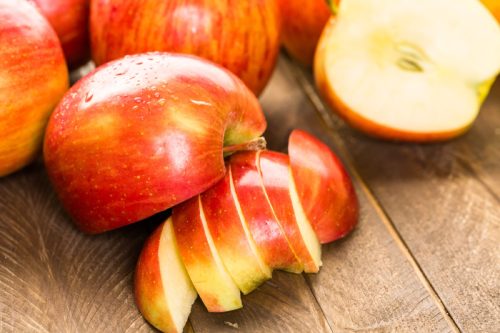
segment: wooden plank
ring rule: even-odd
[[[319,274],[306,277],[333,331],[338,332],[363,330],[380,331],[413,332],[417,331],[442,332],[455,330],[453,324],[440,308],[440,303],[425,286],[410,262],[384,225],[374,206],[362,189],[362,185],[355,181],[362,211],[359,225],[352,235],[342,241],[323,247],[323,267]],[[263,101],[270,129],[265,135],[269,140],[271,149],[285,150],[287,145],[287,135],[295,126],[309,131],[318,136],[335,150],[335,146],[328,130],[301,88],[294,80],[288,60],[282,59],[273,79],[273,84],[265,93]],[[281,89],[273,89],[276,85]]]
[[[470,332],[500,332],[500,209],[498,197],[499,185],[499,138],[500,119],[498,115],[499,105],[499,84],[498,82],[478,121],[467,135],[459,139],[446,143],[426,145],[389,143],[369,138],[352,130],[335,116],[329,115],[324,119],[332,133],[342,133],[337,136],[359,173],[382,206],[390,221],[400,234],[425,275],[460,329]],[[311,91],[311,84],[306,82],[303,89]],[[312,93],[309,98],[316,101],[318,96]],[[302,71],[298,76],[300,82],[305,75]],[[318,104],[318,112],[322,113],[322,106]]]

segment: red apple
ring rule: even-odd
[[[273,70],[279,49],[279,37],[280,23],[275,0],[250,0],[244,1],[222,0],[142,0],[96,0],[91,2],[91,15],[90,22],[92,53],[93,59],[98,65],[127,55],[151,51],[164,51],[194,54],[218,63],[240,77],[254,93],[259,94],[266,84]]]
[[[191,307],[197,296],[180,256],[171,220],[171,218],[157,228],[146,242],[141,253],[137,265],[134,279],[136,303],[143,316],[154,326],[163,332],[176,333],[181,333],[191,311]]]
[[[291,245],[266,196],[258,166],[259,152],[245,152],[233,155],[230,160],[231,175],[234,186],[234,195],[241,208],[241,213],[247,224],[259,251],[262,255],[267,265],[272,269],[283,269],[288,271],[297,273],[303,271],[303,266],[295,254]]]
[[[89,12],[89,4],[90,0],[29,0],[36,4],[42,13],[48,20],[56,32],[61,42],[67,63],[70,68],[76,68],[84,64],[90,60],[89,34],[88,30]]]
[[[325,144],[306,132],[295,129],[290,136],[288,149],[293,179],[297,189],[299,199],[310,222],[321,243],[327,243],[343,237],[353,229],[358,219],[358,201],[350,178],[341,162]]]
[[[63,204],[81,230],[90,233],[98,233],[138,221],[175,205],[207,189],[224,176],[223,147],[240,144],[254,139],[264,131],[266,123],[257,99],[238,78],[225,69],[197,57],[162,53],[152,53],[127,57],[102,66],[75,84],[65,96],[51,117],[46,134],[44,150],[47,171]]]
[[[192,199],[175,207],[173,211],[172,217],[177,243],[181,257],[193,284],[196,290],[209,312],[222,312],[234,310],[242,307],[240,292],[224,265],[217,250],[207,224],[201,205],[200,197],[197,196]]]
[[[283,18],[282,38],[284,46],[290,55],[300,61],[303,65],[312,66],[316,46],[321,35],[323,29],[328,19],[332,14],[331,10],[328,6],[326,0],[310,0],[306,1],[300,0],[281,0],[280,6]]]
[[[44,130],[48,119],[51,112],[68,88],[68,73],[59,41],[55,33],[46,20],[33,6],[25,1],[17,0],[0,0],[0,7],[0,167],[0,176],[4,176],[21,168],[33,160],[40,149]]]

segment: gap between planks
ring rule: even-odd
[[[289,64],[294,61],[285,56],[286,60],[285,67],[291,72],[310,101],[327,129],[327,134],[331,139],[342,156],[343,160],[351,174],[359,183],[362,190],[373,207],[391,236],[405,257],[413,268],[418,278],[429,293],[451,328],[454,332],[461,332],[456,322],[449,312],[439,295],[422,269],[406,243],[390,218],[365,181],[357,171],[342,139],[333,134],[335,131],[335,124],[331,114],[326,108],[317,93],[313,85],[304,72],[305,70]],[[314,296],[314,292],[308,282],[308,284]],[[489,187],[486,188],[491,193]],[[471,172],[470,168],[466,168]]]

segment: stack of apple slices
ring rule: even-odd
[[[341,163],[326,145],[305,132],[296,130],[292,133],[289,143],[289,155],[270,151],[242,152],[234,155],[228,160],[226,176],[209,190],[175,207],[171,218],[161,225],[146,243],[138,262],[135,283],[137,303],[145,318],[157,328],[166,332],[181,332],[191,311],[191,306],[198,294],[209,311],[214,312],[230,311],[242,307],[241,293],[248,294],[271,277],[274,268],[296,273],[315,273],[321,266],[321,243],[327,243],[346,235],[357,222],[358,202],[351,182]]]

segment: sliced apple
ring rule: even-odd
[[[181,257],[191,280],[195,288],[206,307],[209,312],[222,312],[234,310],[242,307],[240,291],[227,271],[216,249],[214,242],[210,233],[202,210],[199,196],[197,196],[174,208],[172,218],[176,237]]]
[[[322,34],[315,58],[315,75],[318,88],[332,108],[337,110],[351,125],[371,135],[390,139],[424,141],[447,139],[460,134],[469,128],[477,116],[481,105],[500,69],[500,26],[479,0],[426,0],[412,1],[390,0],[349,0],[340,2],[337,18],[330,20]]]
[[[231,171],[230,167],[224,178],[207,191],[201,194],[201,207],[218,253],[233,280],[242,292],[246,294],[252,291],[265,281],[271,278],[272,272],[259,252],[252,236],[244,220],[240,218],[241,214],[241,208],[238,203],[232,195]]]
[[[288,149],[292,174],[298,195],[304,211],[321,243],[327,243],[343,237],[351,231],[357,223],[359,207],[357,197],[350,178],[341,162],[326,145],[312,135],[300,130],[294,130],[290,136]]]
[[[154,326],[163,332],[172,333],[181,333],[187,321],[193,304],[197,296],[196,292],[182,262],[177,245],[171,219],[169,219],[159,227],[158,227],[146,243],[140,255],[135,274],[135,294],[138,307],[145,318]]]
[[[286,236],[294,251],[304,267],[304,271],[308,273],[318,272],[321,265],[321,246],[301,206],[289,169],[289,160],[287,155],[280,153],[269,151],[262,151],[259,156],[260,173],[264,185],[266,196],[283,228]]]
[[[247,225],[248,229],[254,240],[258,249],[267,265],[272,269],[282,269],[291,272],[298,273],[302,271],[303,267],[294,252],[289,242],[281,225],[278,221],[271,206],[266,197],[258,167],[258,156],[259,152],[243,152],[232,156],[230,160],[231,175],[234,186],[234,192],[232,193],[241,208],[241,217]]]

